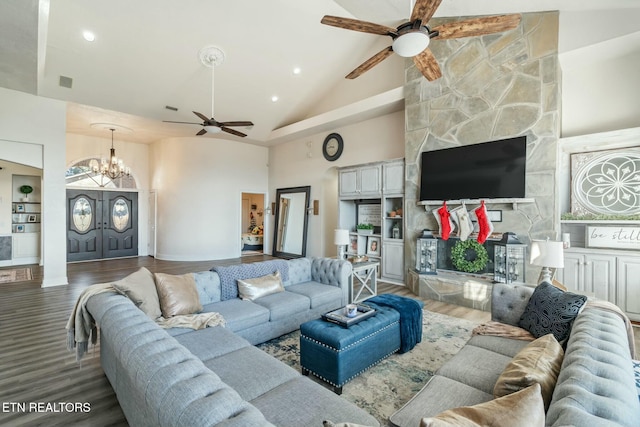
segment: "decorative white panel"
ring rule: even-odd
[[[640,213],[640,149],[627,149],[571,154],[572,182],[572,192],[571,209],[573,214],[581,215],[590,213],[595,214],[628,215]]]

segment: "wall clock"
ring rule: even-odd
[[[325,139],[323,145],[323,155],[327,161],[334,161],[338,159],[341,155],[344,147],[344,143],[342,137],[337,133],[330,133]]]

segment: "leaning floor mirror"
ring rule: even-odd
[[[276,200],[275,223],[275,237],[273,241],[273,255],[277,257],[286,259],[304,257],[306,253],[307,227],[308,225],[308,209],[310,193],[310,186],[277,189]]]

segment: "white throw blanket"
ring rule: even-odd
[[[66,326],[67,332],[67,347],[71,352],[75,347],[76,351],[76,361],[80,361],[84,354],[88,352],[89,342],[96,345],[98,336],[98,329],[94,319],[87,309],[86,304],[90,297],[105,292],[117,292],[111,283],[93,285],[83,290],[81,294],[76,302]],[[180,315],[165,319],[162,317],[156,319],[156,323],[163,328],[169,328],[178,327],[194,329],[196,330],[208,327],[221,326],[225,326],[226,322],[222,315],[216,312],[209,312],[186,315]]]
[[[160,317],[155,322],[162,328],[172,328],[176,327],[187,328],[198,330],[208,327],[225,326],[226,322],[222,315],[217,312],[209,312],[205,313],[202,313],[186,315],[179,315],[168,318]]]

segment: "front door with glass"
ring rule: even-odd
[[[131,256],[136,256],[138,252],[138,207],[137,192],[127,192],[91,190],[67,190],[67,261],[80,261]]]

